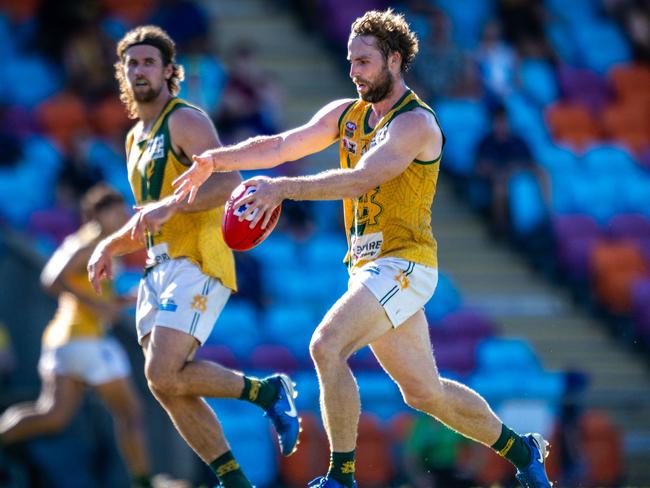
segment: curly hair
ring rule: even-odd
[[[351,26],[350,40],[360,36],[372,36],[376,38],[378,47],[386,59],[391,52],[398,52],[401,56],[401,72],[407,72],[418,52],[418,40],[416,36],[411,30],[403,15],[396,13],[389,7],[387,10],[381,11],[374,10],[366,12],[363,16],[356,19]]]
[[[137,27],[126,33],[122,39],[118,42],[116,51],[119,59],[114,65],[115,71],[115,76],[119,83],[120,99],[125,105],[127,109],[129,117],[133,119],[137,118],[137,114],[136,103],[132,95],[129,91],[127,81],[123,69],[126,52],[129,48],[138,45],[149,45],[157,48],[160,52],[163,66],[172,65],[172,75],[167,81],[167,86],[170,92],[173,96],[177,95],[180,90],[180,84],[184,77],[184,70],[182,65],[176,64],[176,47],[174,42],[168,34],[159,27],[151,25]]]

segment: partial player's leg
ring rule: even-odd
[[[484,399],[472,390],[457,382],[439,377],[431,346],[426,319],[423,312],[419,311],[404,323],[373,342],[370,347],[384,369],[399,386],[405,401],[411,407],[428,413],[465,436],[489,446],[498,440],[501,428],[501,423]]]
[[[26,402],[8,408],[0,418],[0,439],[2,444],[9,444],[32,438],[36,436],[56,433],[66,428],[72,417],[77,410],[83,397],[84,385],[74,377],[51,373],[41,373],[42,388],[40,396],[36,402]]]
[[[153,354],[148,357],[146,375],[153,388],[167,397],[202,397],[244,399],[262,407],[272,422],[278,434],[282,454],[288,455],[295,449],[298,439],[299,423],[295,408],[293,385],[288,376],[279,374],[263,379],[251,378],[210,361],[193,360],[192,355],[198,344],[206,341],[231,293],[219,280],[206,275],[193,263],[180,259],[161,264],[152,270],[140,286],[136,318],[139,337],[149,336],[149,348]],[[181,347],[173,363],[167,360],[165,350]]]
[[[352,486],[354,470],[354,452],[356,444],[358,422],[360,413],[360,404],[358,388],[347,361],[352,353],[375,340],[391,329],[391,324],[375,297],[362,284],[354,284],[334,305],[326,315],[314,333],[310,346],[310,351],[317,371],[320,387],[321,412],[329,440],[332,456],[328,476],[345,486]]]
[[[371,348],[384,369],[399,386],[405,401],[408,405],[431,415],[462,435],[491,447],[514,464],[518,470],[518,477],[525,486],[532,488],[546,488],[551,486],[544,471],[543,460],[546,455],[546,442],[537,434],[520,436],[505,426],[497,417],[483,398],[471,389],[457,382],[439,377],[430,344],[428,328],[424,313],[420,310],[405,322],[372,343]]]
[[[248,488],[252,486],[243,473],[233,455],[225,438],[223,430],[215,414],[203,399],[198,396],[178,394],[177,375],[188,363],[188,358],[192,357],[198,345],[196,339],[189,335],[175,330],[163,327],[154,327],[152,333],[144,338],[142,342],[145,358],[145,372],[151,391],[168,414],[177,430],[189,445],[206,464],[212,469],[224,488]],[[223,383],[219,390],[223,396],[236,397],[236,382],[239,382],[239,390],[243,389],[243,379],[225,368],[218,367],[210,370],[214,379]]]
[[[104,383],[95,385],[95,389],[106,405],[113,418],[116,437],[122,454],[136,486],[150,486],[150,480],[151,474],[149,457],[142,417],[142,408],[140,400],[129,376]]]

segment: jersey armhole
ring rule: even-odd
[[[339,137],[341,133],[341,125],[345,116],[356,102],[356,100],[350,103],[344,110],[340,116],[338,120],[338,127]]]

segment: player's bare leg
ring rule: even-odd
[[[371,348],[384,369],[399,386],[405,401],[409,406],[429,414],[463,435],[489,446],[495,443],[500,434],[502,425],[485,400],[472,390],[456,381],[440,378],[438,372],[431,347],[427,322],[423,312],[419,311],[405,322],[372,343]]]
[[[83,397],[84,389],[84,384],[69,376],[50,374],[42,374],[41,378],[42,384],[41,394],[36,402],[26,402],[8,408],[0,418],[0,438],[3,444],[9,444],[25,440],[40,435],[52,434],[61,431],[66,427],[77,410]]]
[[[142,407],[134,386],[130,378],[126,377],[95,386],[95,389],[105,403],[113,418],[116,438],[125,462],[134,478],[150,477],[151,473],[150,462],[144,431],[142,416]]]
[[[166,411],[179,432],[201,459],[209,463],[222,454],[230,450],[221,426],[214,413],[200,396],[237,398],[243,388],[243,380],[241,375],[212,363],[204,367],[190,367],[195,363],[187,361],[193,356],[198,344],[195,338],[190,335],[170,328],[154,327],[152,333],[144,339],[142,344],[145,355],[145,372],[151,391]],[[197,378],[194,372],[206,374],[206,378]],[[187,385],[182,384],[185,379]]]
[[[360,404],[358,388],[347,361],[352,353],[376,339],[390,330],[391,324],[375,298],[364,286],[359,284],[354,286],[337,301],[323,319],[313,336],[310,346],[310,351],[316,367],[320,385],[321,414],[328,436],[331,452],[330,469],[327,476],[338,480],[350,486],[354,472],[354,452],[356,444],[358,422],[360,413]]]

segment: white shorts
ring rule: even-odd
[[[89,385],[99,385],[129,376],[131,372],[130,364],[126,354],[119,342],[111,337],[93,339],[75,339],[62,346],[51,348],[44,348],[41,354],[38,367],[41,374],[57,374],[76,377]]]
[[[230,289],[226,287],[217,279],[204,274],[198,266],[188,259],[180,258],[163,262],[153,267],[141,281],[139,286],[136,313],[136,325],[139,342],[152,331],[155,325],[182,331],[191,335],[203,344],[210,334],[231,293]]]
[[[359,282],[372,292],[384,309],[394,327],[399,326],[423,307],[432,297],[436,288],[438,280],[438,270],[400,258],[387,257],[374,260],[357,269],[353,270],[349,278],[348,289],[354,284]]]

